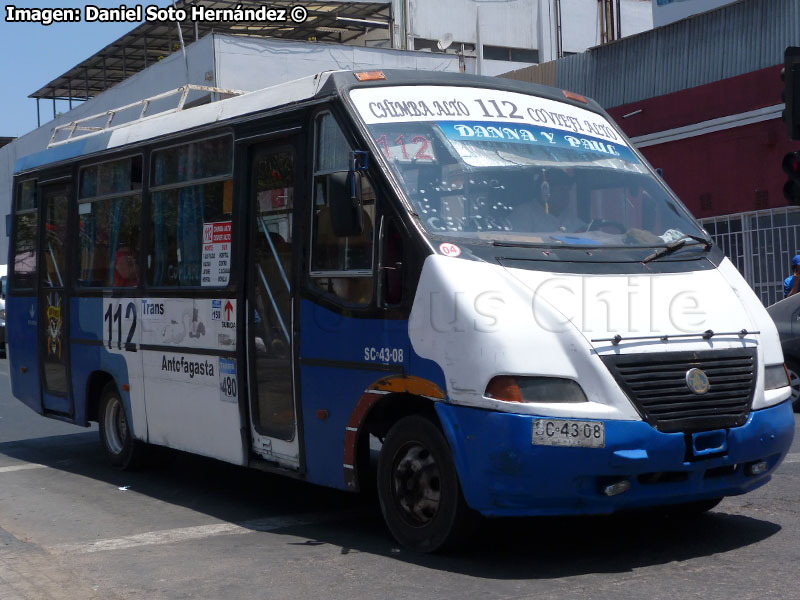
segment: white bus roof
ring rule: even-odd
[[[19,158],[15,164],[14,173],[21,173],[41,166],[117,148],[231,119],[240,116],[313,98],[334,71],[327,71],[230,98],[175,112],[160,113],[82,136],[73,140],[58,143],[42,151]]]
[[[500,78],[435,71],[382,69],[379,81],[361,82],[347,75],[355,72],[350,70],[331,70],[223,100],[176,112],[172,110],[81,136],[73,140],[59,142],[45,150],[21,158],[16,162],[14,173],[19,174],[46,165],[53,165],[64,161],[207,126],[250,114],[311,100],[330,82],[340,94],[353,87],[379,86],[438,85],[473,86],[530,94],[577,106],[605,115],[604,111],[595,101],[581,97],[572,97],[558,88]]]

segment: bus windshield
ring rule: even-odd
[[[377,146],[391,166],[427,232],[435,236],[551,246],[659,247],[685,235],[707,237],[683,208],[675,202],[617,132],[601,115],[572,105],[533,96],[487,89],[422,86],[352,90],[351,97]]]

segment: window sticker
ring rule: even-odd
[[[411,162],[416,163],[423,162],[433,163],[436,159],[433,149],[433,145],[429,137],[421,133],[413,133],[407,134],[400,134],[396,136],[390,136],[383,134],[376,138],[375,141],[387,159],[403,162]]]
[[[452,257],[456,257],[460,255],[461,251],[460,247],[454,244],[450,243],[443,243],[439,245],[439,249],[442,255]]]
[[[232,221],[211,223],[203,223],[203,256],[201,286],[222,286],[227,285],[230,271],[232,228]]]
[[[238,403],[238,389],[236,373],[236,363],[234,359],[219,357],[219,363],[220,393],[220,400],[224,402]]]
[[[229,350],[236,344],[236,299],[142,298],[139,303],[141,320],[142,336],[141,344],[149,344],[178,346],[182,348],[199,348]],[[127,325],[123,323],[123,335],[127,330]],[[114,343],[118,339],[114,329]]]

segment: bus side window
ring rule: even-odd
[[[140,228],[142,173],[142,156],[136,156],[81,168],[78,212],[79,217],[78,268],[76,280],[78,287],[133,287],[139,284],[138,258],[140,251]]]
[[[61,288],[65,287],[66,274],[64,268],[66,260],[65,251],[67,232],[67,215],[69,203],[69,186],[61,185],[48,188],[42,194],[44,206],[44,248],[43,246],[45,268],[43,284],[47,287],[56,288]]]
[[[152,153],[150,222],[152,230],[147,265],[149,285],[161,287],[182,286],[225,287],[229,279],[233,230],[232,137],[228,135],[157,150]]]
[[[32,289],[36,286],[37,263],[37,191],[35,179],[18,183],[15,204],[13,230],[14,228],[13,267],[12,281],[14,289]]]
[[[294,157],[292,151],[278,151],[261,156],[255,161],[256,179],[255,200],[256,236],[253,242],[253,253],[255,274],[253,300],[255,335],[256,333],[256,351],[283,358],[288,356],[290,345],[289,331],[291,327],[292,217],[294,206]],[[292,420],[290,432],[282,431],[281,436],[290,435],[295,424]]]
[[[362,177],[360,199],[362,228],[359,234],[343,237],[335,235],[331,217],[331,208],[326,192],[328,188],[327,179],[332,173],[346,171],[349,167],[350,146],[331,114],[323,114],[316,121],[316,152],[313,197],[311,260],[311,281],[317,289],[337,297],[350,304],[366,305],[371,303],[373,295],[373,258],[375,211],[375,192],[367,176]]]

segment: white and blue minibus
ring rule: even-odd
[[[133,467],[148,445],[165,446],[353,492],[376,486],[386,524],[398,541],[412,549],[431,552],[459,541],[476,517],[596,514],[668,505],[689,513],[707,511],[726,496],[746,493],[766,483],[791,446],[794,425],[789,384],[775,326],[741,275],[598,104],[572,92],[507,80],[447,73],[339,71],[71,137],[16,163],[6,327],[13,396],[47,417],[82,425],[98,421],[103,450],[117,467]]]

